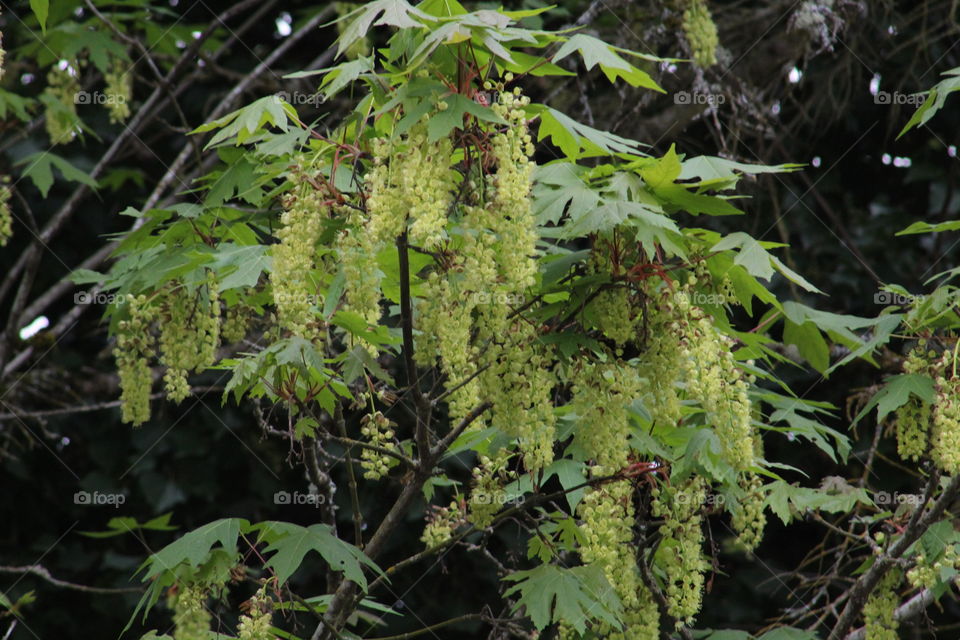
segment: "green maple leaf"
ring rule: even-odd
[[[306,527],[284,522],[271,521],[256,525],[252,528],[261,530],[260,540],[270,543],[263,553],[273,555],[265,565],[275,571],[280,584],[284,584],[300,566],[305,556],[312,551],[317,552],[332,569],[344,573],[345,577],[366,590],[367,582],[363,570],[364,565],[382,574],[378,566],[357,548],[332,535],[329,525],[317,524]]]
[[[619,629],[621,625],[622,606],[601,568],[594,566],[583,566],[566,569],[551,565],[543,565],[532,570],[516,572],[503,578],[517,583],[505,591],[505,597],[519,592],[520,598],[513,610],[524,607],[535,627],[540,631],[553,622],[564,621],[582,634],[589,620],[603,621]]]

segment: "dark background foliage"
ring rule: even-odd
[[[80,532],[104,530],[108,519],[121,514],[143,521],[168,512],[182,532],[222,516],[313,523],[311,508],[275,506],[273,492],[306,486],[283,442],[266,438],[252,406],[220,405],[221,371],[210,372],[195,382],[201,390],[178,407],[157,399],[153,420],[136,430],[121,424],[113,402],[119,394],[100,306],[74,311],[75,286],[58,284],[72,268],[99,265],[106,236],[129,229],[132,219],[116,215],[129,205],[141,207],[184,146],[184,133],[206,121],[237,83],[248,81],[236,105],[279,90],[313,92],[310,80],[282,80],[284,73],[326,66],[337,32],[333,25],[315,29],[262,72],[247,76],[284,41],[276,22],[291,22],[294,31],[324,3],[264,1],[244,4],[189,63],[188,73],[174,83],[177,109],[168,104],[148,115],[148,124],[129,136],[94,105],[79,108],[92,133],[55,151],[90,172],[118,136],[127,136],[107,175],[113,181],[85,197],[63,231],[39,246],[32,225],[42,228],[72,194],[76,183],[56,182],[46,200],[28,180],[16,183],[14,240],[0,252],[0,275],[23,259],[24,252],[38,251],[36,275],[21,294],[43,303],[25,308],[16,302],[19,279],[0,290],[0,312],[6,323],[0,367],[0,482],[4,497],[0,504],[0,590],[13,600],[32,589],[38,594],[11,638],[117,637],[140,593],[100,594],[64,587],[8,569],[38,562],[60,580],[101,589],[136,588],[132,573],[148,553],[173,540],[174,532],[151,531],[105,539],[86,538]],[[585,72],[560,84],[530,83],[529,92],[588,124],[648,143],[660,155],[674,142],[682,153],[725,156],[756,163],[808,162],[803,172],[764,177],[749,185],[748,217],[687,221],[725,231],[746,230],[759,239],[789,243],[784,260],[830,295],[816,297],[785,289],[778,293],[824,310],[870,316],[882,310],[874,298],[880,282],[897,282],[920,294],[928,277],[958,264],[953,235],[893,237],[914,220],[942,221],[956,216],[958,111],[946,108],[928,127],[895,140],[914,106],[884,103],[881,92],[908,94],[929,88],[943,71],[960,65],[954,1],[908,2],[711,1],[723,48],[720,64],[703,72],[684,64],[650,69],[669,95],[614,89]],[[726,522],[711,522],[717,568],[700,625],[757,627],[812,598],[813,585],[798,586],[793,573],[826,570],[808,559],[824,541],[823,529],[804,524],[783,528],[771,517],[768,537],[753,560],[725,550]],[[379,600],[401,613],[370,635],[387,635],[477,609],[482,602],[498,608],[497,569],[479,552],[449,556],[397,578]],[[592,2],[565,0],[546,19],[551,28],[576,23],[624,47],[668,57],[688,56],[674,2]],[[3,89],[34,96],[44,83],[40,34],[26,2],[5,2],[0,20],[8,60]],[[167,32],[149,51],[162,71],[170,68],[193,32],[206,30],[234,2],[172,1],[148,13],[153,34]],[[881,371],[857,363],[827,381],[800,369],[783,373],[800,394],[839,406],[832,427],[848,430],[847,402],[880,379]],[[859,477],[875,425],[862,422],[849,464],[840,466],[783,438],[767,440],[768,457],[805,468],[814,487],[825,476]],[[28,125],[9,117],[0,124],[0,173],[18,175],[17,161],[48,146],[39,111]],[[890,490],[913,487],[913,471],[890,461],[873,469]],[[79,491],[122,492],[127,500],[120,508],[76,505],[72,496]],[[140,54],[131,52],[137,61],[134,112],[159,83]],[[414,516],[383,559],[388,562],[418,543],[423,520]],[[333,103],[300,106],[302,114],[335,123],[348,107],[346,96]],[[815,5],[826,17],[822,34],[791,28],[804,5]],[[192,155],[174,173],[164,199],[186,188],[201,166]],[[394,479],[360,497],[371,513],[380,512],[399,487]],[[83,2],[52,2],[51,25],[71,14],[78,20],[91,19]],[[41,313],[60,325],[23,343],[18,329]],[[490,541],[494,549],[525,553],[507,526]],[[297,577],[301,586],[322,589],[323,569],[318,563]],[[677,91],[723,99],[719,105],[677,103]],[[161,609],[150,615],[146,627],[168,628],[168,615]],[[960,612],[949,610],[921,624],[921,633]],[[879,358],[884,372],[898,370],[898,353]],[[486,629],[464,626],[456,637],[486,637]],[[287,418],[264,409],[269,423],[282,426]],[[88,66],[82,80],[93,81],[94,71]]]

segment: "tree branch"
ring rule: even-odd
[[[878,557],[874,563],[854,584],[846,593],[847,603],[828,637],[828,640],[840,640],[845,637],[857,616],[859,616],[869,596],[886,573],[916,540],[931,526],[937,522],[960,491],[960,473],[952,478],[937,500],[929,510],[924,512],[922,506],[916,510],[900,536],[889,548],[885,554]],[[933,473],[928,481],[922,505],[927,503],[939,480],[939,474]]]
[[[53,585],[63,588],[89,593],[109,594],[138,593],[144,590],[136,587],[124,588],[108,588],[96,587],[74,583],[54,578],[46,568],[41,565],[36,564],[18,567],[12,566],[0,566],[0,573],[31,574],[39,577]]]

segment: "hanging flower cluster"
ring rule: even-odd
[[[275,636],[271,633],[272,621],[272,612],[273,600],[267,595],[265,587],[259,590],[247,603],[247,613],[241,616],[238,626],[238,640],[274,640]]]
[[[956,353],[947,351],[941,359],[940,375],[936,379],[933,415],[932,448],[933,459],[943,470],[952,475],[960,471],[960,376],[957,376],[956,363]]]
[[[280,242],[273,246],[273,266],[270,279],[279,322],[282,328],[296,336],[319,341],[322,335],[314,308],[321,305],[316,271],[323,269],[323,260],[315,248],[324,224],[330,215],[330,209],[321,192],[309,177],[311,162],[302,159],[291,171],[292,190],[285,195],[281,226],[276,235]]]
[[[863,609],[863,616],[867,640],[898,640],[899,636],[897,630],[899,625],[894,616],[899,600],[896,589],[900,582],[903,574],[897,569],[892,569],[885,574],[869,597]]]
[[[166,368],[164,378],[168,398],[179,404],[191,391],[186,377],[190,371],[200,372],[215,363],[216,350],[220,343],[220,309],[218,285],[213,271],[208,271],[206,287],[192,291],[184,285],[174,286],[165,297],[160,325],[160,361]]]
[[[656,637],[658,614],[653,598],[639,576],[633,537],[635,517],[632,495],[634,489],[628,480],[609,482],[588,491],[578,507],[586,542],[579,548],[583,561],[601,566],[624,606],[626,637]],[[626,406],[639,394],[641,381],[634,367],[586,363],[572,377],[572,409],[583,426],[581,440],[586,454],[597,463],[591,469],[592,477],[599,477],[615,473],[629,463],[629,448],[623,445],[629,439],[629,419]],[[618,632],[607,637],[620,637]]]
[[[209,636],[212,616],[205,606],[207,595],[206,589],[202,584],[181,584],[171,599],[170,605],[174,612],[173,621],[175,626],[173,636],[174,640],[206,640]]]
[[[150,326],[155,318],[156,311],[149,303],[145,295],[127,295],[125,299],[128,318],[118,322],[114,354],[120,377],[122,420],[137,426],[147,421],[150,415],[150,395],[152,384],[152,375],[148,360],[154,356],[154,340]]]
[[[957,348],[939,353],[929,346],[926,339],[921,339],[908,355],[904,364],[904,373],[924,375],[934,380],[934,393],[932,403],[912,394],[896,412],[896,434],[899,454],[906,459],[916,460],[929,455],[940,468],[952,475],[960,470],[960,405],[957,400],[960,389],[960,378],[957,374]]]
[[[719,41],[716,25],[711,16],[706,0],[689,0],[687,8],[683,13],[682,27],[693,55],[694,62],[702,69],[716,64],[716,52]]]
[[[526,299],[525,292],[535,283],[537,231],[531,203],[532,143],[523,109],[530,100],[516,92],[506,92],[500,83],[499,100],[490,108],[509,124],[492,135],[482,167],[495,167],[480,180],[468,179],[458,220],[461,233],[459,251],[427,276],[417,308],[417,360],[427,366],[438,360],[448,382],[450,418],[455,422],[467,415],[483,398],[493,404],[489,423],[518,440],[526,469],[534,472],[552,462],[555,422],[550,394],[556,383],[549,351],[538,339],[537,328],[519,313]],[[421,213],[410,228],[410,240],[431,247],[439,241],[441,228],[433,223],[441,208]],[[395,213],[381,216],[385,221],[370,229],[375,238],[379,229],[389,229],[388,236],[402,228],[395,209],[405,202],[398,194],[368,199],[368,207],[382,207]],[[374,157],[373,187],[386,182],[384,164]],[[447,189],[432,196],[444,203],[443,212],[450,208]],[[453,188],[454,178],[440,179],[438,172],[432,184]],[[480,429],[485,422],[478,419],[471,428]]]
[[[45,90],[45,126],[52,144],[65,144],[70,142],[77,136],[77,126],[76,97],[80,90],[80,86],[78,78],[78,63],[62,62],[51,67],[47,75],[48,86]]]
[[[488,527],[495,515],[503,505],[505,501],[506,494],[503,488],[503,483],[509,456],[505,449],[501,449],[493,458],[483,455],[479,456],[478,465],[473,468],[472,473],[474,485],[470,495],[468,519],[478,528]]]
[[[114,123],[124,123],[129,117],[131,112],[130,105],[132,98],[132,82],[133,76],[132,71],[121,58],[114,58],[109,71],[105,74],[106,86],[105,90],[106,98],[105,102],[109,115],[109,122]]]
[[[446,507],[430,506],[426,526],[420,539],[428,549],[443,545],[449,542],[457,528],[465,523],[464,505],[454,500]]]
[[[657,302],[651,323],[649,349],[644,359],[652,402],[650,409],[655,419],[668,424],[680,418],[680,399],[682,393],[698,402],[706,413],[707,422],[713,426],[721,443],[724,456],[735,469],[745,471],[755,464],[756,435],[752,425],[751,404],[748,395],[750,378],[744,375],[734,359],[731,340],[716,330],[710,317],[701,309],[691,303],[693,288],[698,279],[691,274],[689,281],[675,292],[666,287],[654,295]],[[686,390],[679,387],[682,380]]]
[[[703,556],[703,536],[701,509],[706,496],[706,483],[700,477],[692,477],[680,485],[654,489],[653,515],[664,520],[659,529],[662,539],[657,553],[660,566],[667,577],[666,594],[669,612],[677,621],[678,626],[684,624],[691,625],[701,606],[705,572],[709,567]]]
[[[737,542],[749,552],[753,552],[761,540],[766,523],[766,517],[764,512],[765,502],[765,496],[762,490],[762,482],[759,476],[753,473],[747,473],[740,476],[739,482],[740,488],[743,493],[736,506],[731,512],[733,528],[738,532]]]
[[[397,426],[379,411],[365,415],[361,420],[361,432],[366,438],[370,444],[382,448],[390,448],[395,434],[393,427]],[[390,467],[391,456],[370,449],[364,448],[361,453],[361,466],[364,470],[364,477],[373,480],[377,480],[387,475]]]
[[[9,184],[9,176],[0,176],[0,246],[5,246],[12,236],[12,225],[13,217],[10,202],[12,194]]]

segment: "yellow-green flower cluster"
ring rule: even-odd
[[[616,470],[628,464],[629,447],[625,446],[630,434],[629,419],[627,407],[641,392],[641,381],[635,368],[622,363],[610,364],[585,363],[573,377],[571,406],[578,417],[581,428],[581,441],[587,455],[605,468]]]
[[[132,74],[126,63],[121,58],[115,58],[110,69],[105,75],[106,86],[105,90],[106,98],[106,104],[109,114],[109,122],[114,123],[123,123],[130,115],[130,103],[132,99]]]
[[[361,419],[361,432],[367,439],[370,444],[382,448],[391,448],[393,439],[395,434],[394,429],[395,424],[380,412],[380,411],[364,415]],[[373,480],[377,480],[387,475],[390,467],[391,456],[370,449],[364,448],[361,453],[361,466],[364,470],[364,477]]]
[[[271,607],[273,602],[266,593],[265,587],[260,589],[249,601],[248,612],[241,616],[238,626],[238,640],[274,640],[276,636],[271,633],[272,621]]]
[[[486,352],[491,358],[486,369],[479,375],[481,396],[493,404],[491,425],[510,436],[517,438],[526,470],[535,473],[552,463],[556,424],[551,395],[556,379],[552,366],[552,360],[546,347],[538,342],[535,330],[525,319],[517,318],[508,327],[500,342],[492,344]]]
[[[618,596],[624,609],[623,621],[624,631],[605,628],[595,629],[599,636],[619,640],[659,638],[659,613],[652,596],[640,578],[634,548],[631,543],[633,538],[634,511],[632,499],[633,487],[627,480],[607,484],[587,492],[578,507],[578,513],[583,522],[582,529],[585,539],[579,550],[583,561],[601,567]],[[594,478],[616,471],[596,465],[591,471]]]
[[[51,100],[47,105],[45,113],[45,126],[52,144],[65,144],[70,142],[76,137],[78,117],[76,111],[76,96],[80,90],[77,67],[76,63],[70,64],[61,63],[53,65],[47,75],[48,86],[45,91]]]
[[[193,325],[196,331],[198,351],[194,367],[197,372],[204,370],[216,361],[216,351],[220,344],[221,318],[221,308],[219,292],[219,283],[215,273],[209,269],[206,274],[206,288],[200,292],[201,297],[197,302],[197,310],[194,318]]]
[[[12,193],[9,184],[9,176],[0,176],[0,246],[5,246],[12,236],[12,212],[10,204]]]
[[[932,408],[930,404],[916,397],[912,396],[906,403],[896,410],[896,434],[899,454],[903,459],[917,460],[926,453],[928,441],[928,433],[932,415]]]
[[[646,350],[643,356],[643,368],[646,380],[645,388],[647,392],[646,405],[655,422],[665,425],[676,425],[681,418],[681,401],[678,381],[682,380],[684,371],[676,334],[669,329],[674,322],[671,312],[672,304],[666,296],[657,309],[652,310]]]
[[[412,219],[408,234],[411,244],[428,249],[437,248],[444,239],[448,210],[451,205],[458,174],[451,166],[453,154],[452,144],[448,136],[430,143],[425,122],[421,121],[411,127],[407,134],[392,141],[378,139],[373,142],[374,166],[367,178],[369,193],[366,203],[369,220],[367,229],[377,250],[391,243],[406,230],[407,220]]]
[[[633,544],[634,507],[632,499],[633,487],[629,481],[615,481],[589,491],[578,506],[578,513],[582,520],[585,540],[579,551],[585,563],[598,563],[614,587],[625,609],[624,632],[605,630],[609,638],[657,638],[659,615],[651,595],[639,578]],[[594,477],[615,473],[629,463],[629,447],[624,445],[629,436],[629,419],[626,407],[640,393],[641,381],[634,368],[621,363],[609,364],[585,363],[572,376],[572,407],[580,421],[583,446],[587,455],[598,463],[590,471]]]
[[[472,341],[472,316],[476,298],[459,290],[458,284],[436,272],[430,272],[423,286],[423,296],[418,303],[418,326],[419,332],[415,354],[418,362],[425,365],[433,365],[439,355],[441,370],[448,380],[448,388],[456,387],[476,373],[479,356],[477,347]],[[455,423],[464,418],[480,401],[479,383],[475,378],[453,391],[447,399],[451,421]]]
[[[719,43],[716,25],[711,16],[706,0],[689,0],[687,8],[683,14],[682,27],[693,55],[694,62],[702,69],[716,64],[716,51]]]
[[[207,271],[206,297],[201,289],[193,293],[185,285],[178,285],[166,296],[163,317],[160,328],[160,361],[166,368],[164,377],[168,398],[178,403],[189,395],[190,389],[187,379],[188,371],[201,372],[215,362],[220,335],[220,308],[218,286],[214,272]]]
[[[537,341],[537,328],[514,312],[524,304],[526,290],[535,283],[536,227],[531,205],[532,145],[523,108],[529,100],[503,91],[493,110],[510,124],[491,137],[490,147],[482,166],[496,165],[480,187],[471,179],[465,186],[460,219],[461,243],[421,285],[421,297],[417,307],[417,363],[432,366],[438,357],[450,393],[448,400],[451,419],[455,422],[466,415],[483,399],[494,404],[488,421],[519,441],[527,471],[540,469],[552,462],[555,424],[550,394],[555,382],[548,350]],[[431,247],[430,237],[439,243],[440,235],[420,229],[443,229],[457,172],[431,161],[446,172],[426,181],[422,189],[436,192],[432,199],[445,205],[426,216],[422,206],[412,207],[408,193],[412,189],[403,181],[426,173],[414,171],[413,160],[426,139],[425,127],[420,123],[410,131],[406,144],[394,143],[389,150],[381,145],[374,148],[374,169],[367,180],[371,187],[369,236],[388,240],[403,230],[407,211],[419,211],[410,228],[411,243]],[[477,420],[471,428],[481,428],[485,420]],[[394,175],[409,163],[410,167],[399,176]]]
[[[464,523],[463,513],[460,504],[453,500],[447,507],[431,507],[431,511],[428,517],[428,522],[420,539],[425,545],[429,549],[446,544],[453,536],[456,529]]]
[[[237,343],[244,339],[246,336],[250,321],[254,313],[254,308],[250,305],[243,302],[238,302],[227,309],[221,332],[224,343]]]
[[[346,301],[344,309],[358,314],[371,325],[375,325],[379,322],[381,315],[380,300],[381,296],[380,283],[382,275],[377,263],[376,256],[377,252],[370,236],[360,227],[344,229],[341,233],[339,241],[340,257],[343,267]]]
[[[125,299],[129,318],[118,322],[117,329],[117,341],[114,353],[120,379],[122,420],[137,426],[147,421],[150,415],[150,393],[152,385],[152,376],[148,361],[154,354],[154,339],[150,329],[155,313],[150,306],[145,295],[134,296],[128,294]]]
[[[922,588],[933,589],[941,580],[941,573],[944,568],[960,569],[960,557],[954,544],[950,544],[945,547],[943,555],[937,560],[931,563],[924,552],[920,551],[914,559],[915,564],[907,573],[907,579],[913,588]]]
[[[899,455],[905,459],[917,460],[928,453],[930,426],[932,422],[932,405],[915,396],[911,396],[907,402],[896,410],[895,415],[896,433]],[[922,374],[936,378],[938,368],[944,366],[944,360],[938,359],[936,353],[928,350],[926,339],[920,339],[917,344],[908,354],[904,362],[904,371],[908,374]]]
[[[933,414],[932,452],[934,461],[945,471],[952,475],[960,471],[960,377],[945,377],[953,374],[951,367],[946,367],[941,376],[937,378]],[[953,356],[949,351],[948,356]]]
[[[698,400],[705,411],[709,422],[714,426],[725,456],[732,466],[739,470],[745,470],[754,465],[754,437],[751,408],[748,392],[749,385],[734,359],[731,340],[716,330],[710,318],[699,308],[689,303],[689,291],[695,283],[691,278],[684,295],[676,296],[678,342],[688,395]]]
[[[508,457],[505,450],[501,449],[492,459],[484,454],[479,457],[480,464],[474,467],[472,471],[474,483],[469,504],[469,521],[479,528],[487,527],[505,502],[505,495],[502,477],[506,468]]]
[[[680,416],[680,404],[677,383],[684,382],[687,397],[699,402],[722,444],[724,457],[736,470],[743,471],[753,466],[755,460],[756,438],[752,425],[752,409],[748,394],[748,379],[738,367],[732,352],[732,341],[717,330],[709,316],[689,300],[697,278],[691,275],[689,281],[675,293],[665,287],[656,297],[657,306],[650,323],[650,339],[643,363],[651,400],[649,408],[656,421],[666,424],[674,423]]]
[[[529,160],[535,149],[526,122],[526,115],[523,109],[529,102],[529,98],[502,91],[498,102],[491,106],[494,112],[509,123],[504,131],[494,136],[491,143],[491,153],[497,164],[496,172],[487,178],[494,193],[491,204],[493,213],[492,229],[498,236],[500,247],[498,269],[506,291],[521,292],[534,285],[537,266],[533,258],[536,251],[537,232],[531,203],[532,174],[535,164]]]
[[[763,532],[766,522],[764,507],[765,496],[762,490],[762,482],[758,474],[749,473],[741,475],[739,482],[743,493],[736,506],[731,512],[733,528],[738,532],[737,542],[743,546],[749,553],[753,551],[762,539]]]
[[[637,321],[639,317],[633,307],[630,290],[624,286],[617,286],[600,291],[588,305],[594,322],[603,334],[614,341],[619,347],[636,338]],[[598,241],[594,245],[588,265],[588,273],[612,276],[621,275],[612,273],[613,267],[610,254],[609,242]]]
[[[181,584],[171,604],[174,611],[173,621],[175,627],[173,635],[174,640],[208,640],[210,629],[211,615],[205,606],[206,596],[206,589],[200,584]]]
[[[589,306],[593,317],[598,327],[603,334],[614,341],[618,346],[622,346],[636,336],[636,319],[633,314],[629,290],[625,287],[618,287],[601,291],[594,297]]]
[[[321,259],[317,256],[316,245],[321,233],[324,222],[329,216],[329,208],[323,199],[323,195],[306,177],[305,172],[310,169],[302,164],[296,168],[292,177],[294,188],[285,198],[284,211],[281,217],[281,227],[276,234],[280,242],[273,246],[273,266],[270,280],[281,326],[294,335],[313,340],[319,340],[321,336],[313,308],[315,304],[319,304],[317,284],[314,271],[321,265]]]
[[[664,519],[659,531],[662,538],[657,554],[660,566],[666,576],[666,594],[670,615],[676,618],[678,626],[683,624],[690,625],[701,607],[705,571],[709,568],[702,551],[703,538],[701,507],[706,496],[706,483],[701,477],[692,477],[681,485],[656,488],[653,493],[654,497],[652,508],[653,515]]]
[[[863,615],[867,640],[898,640],[899,636],[897,632],[898,623],[895,619],[894,614],[899,602],[896,591],[902,577],[900,571],[895,569],[890,571],[882,578],[868,598],[863,610]]]

